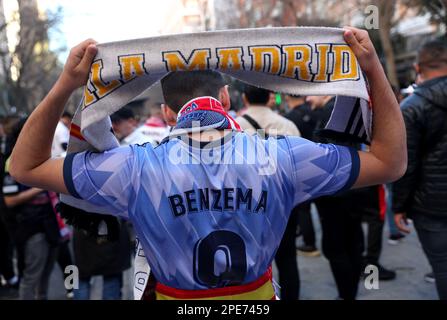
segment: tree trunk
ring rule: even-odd
[[[386,70],[387,76],[390,82],[396,89],[400,88],[396,70],[395,58],[394,51],[392,45],[390,32],[392,27],[392,20],[394,15],[395,9],[395,2],[386,0],[376,0],[375,2],[379,9],[379,33],[381,42],[385,56],[386,64]]]
[[[444,34],[447,35],[447,0],[443,0],[441,1],[442,5],[444,11],[442,15],[441,22],[444,26]]]

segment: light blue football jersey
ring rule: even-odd
[[[204,145],[185,137],[177,137],[164,142],[155,148],[149,144],[122,147],[102,153],[86,152],[68,155],[64,164],[64,175],[66,186],[72,195],[103,207],[111,214],[131,219],[143,247],[153,274],[160,283],[174,288],[190,290],[204,289],[244,284],[254,281],[267,271],[271,264],[282,237],[292,208],[300,203],[320,196],[333,194],[350,188],[357,178],[359,171],[359,160],[357,151],[351,148],[329,144],[317,144],[298,137],[262,137],[241,132],[232,132],[219,141]]]

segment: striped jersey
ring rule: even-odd
[[[242,285],[255,281],[265,274],[271,264],[282,237],[292,208],[300,203],[320,196],[333,194],[350,188],[357,178],[359,171],[359,160],[357,151],[347,147],[330,144],[317,144],[298,137],[263,137],[232,131],[220,140],[207,143],[194,141],[187,136],[174,137],[165,141],[155,148],[149,144],[122,147],[101,153],[85,152],[67,155],[64,165],[64,177],[67,188],[72,195],[105,208],[103,212],[131,219],[155,278],[163,285],[184,290],[195,290]]]

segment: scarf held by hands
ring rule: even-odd
[[[286,27],[234,30],[173,35],[108,43],[98,45],[98,53],[92,64],[89,79],[84,89],[84,96],[73,120],[68,150],[69,153],[91,150],[102,151],[117,147],[119,143],[111,131],[110,115],[131,101],[171,71],[215,70],[249,84],[277,92],[298,95],[336,95],[337,99],[330,119],[325,129],[336,136],[349,137],[356,141],[368,143],[371,139],[372,111],[369,106],[369,98],[366,83],[355,56],[343,38],[343,29],[318,27]],[[62,195],[61,200],[70,205],[91,212],[102,212],[101,208],[67,195]]]

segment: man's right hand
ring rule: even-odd
[[[410,234],[410,230],[408,227],[409,224],[406,215],[406,213],[396,213],[394,216],[395,223],[398,229],[403,232],[408,234],[409,232]]]
[[[90,68],[94,58],[97,53],[96,40],[88,39],[71,49],[70,53],[68,57],[62,73],[59,80],[63,88],[67,90],[73,91],[78,88],[85,85],[88,79]]]

